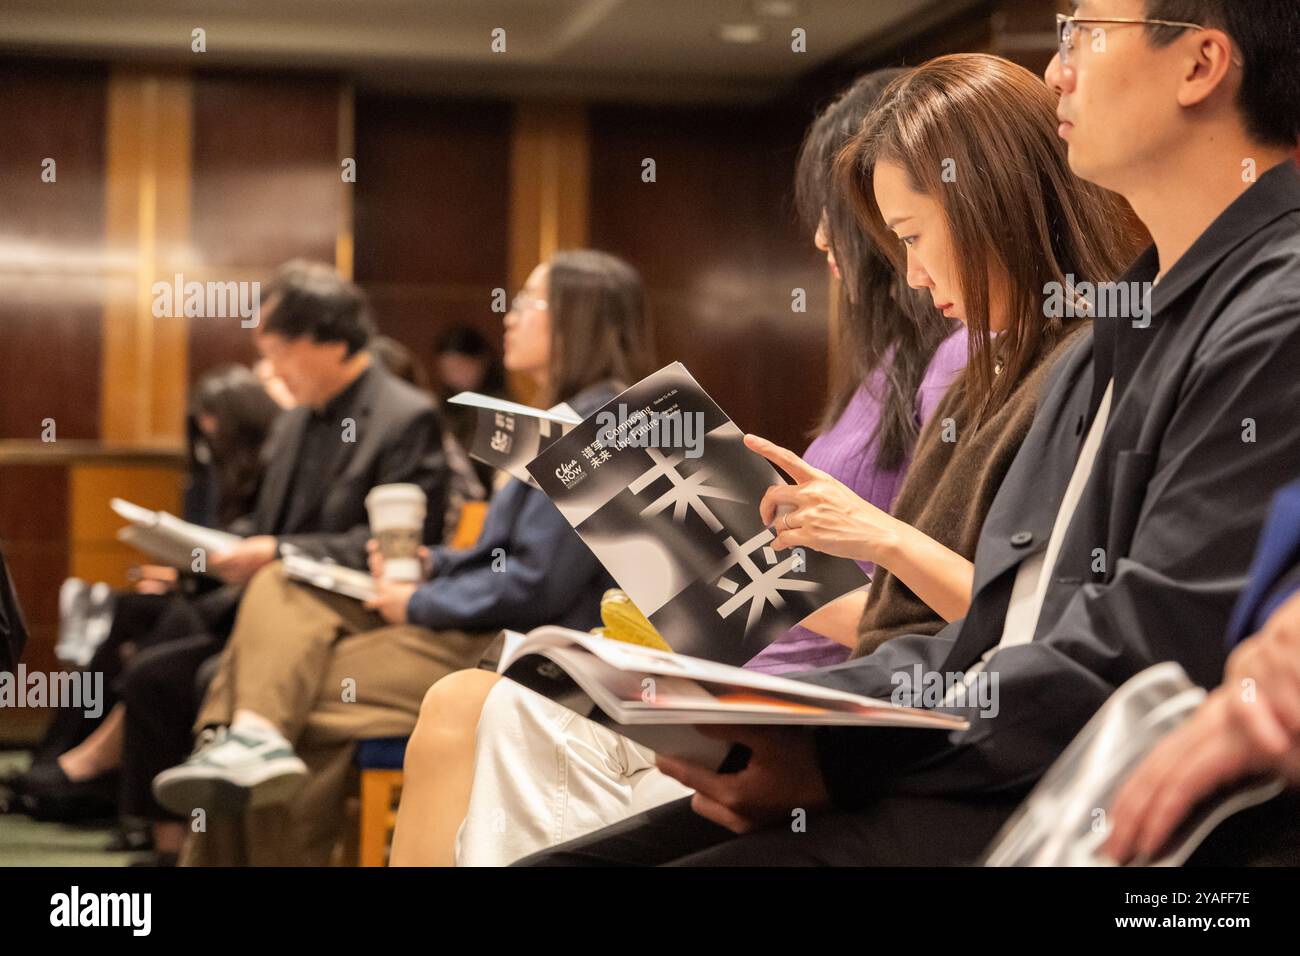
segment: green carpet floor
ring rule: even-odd
[[[80,826],[38,822],[20,814],[4,813],[0,815],[0,866],[54,866],[87,867],[124,866],[136,859],[143,858],[141,854],[105,852],[103,848],[109,841],[112,831],[108,825]],[[8,775],[11,769],[23,769],[29,760],[27,754],[19,751],[0,751],[0,778]]]

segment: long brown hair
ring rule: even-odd
[[[849,195],[833,186],[834,159],[856,133],[888,84],[906,72],[897,68],[864,74],[822,109],[806,133],[797,162],[795,198],[799,214],[810,233],[815,233],[825,217],[826,236],[841,272],[840,315],[831,360],[831,389],[816,433],[832,429],[858,389],[878,372],[883,382],[883,394],[873,396],[881,407],[874,432],[864,436],[864,445],[875,443],[875,461],[880,468],[898,468],[912,449],[918,433],[915,397],[938,345],[957,327],[909,288],[859,222]]]
[[[548,394],[539,397],[547,406],[571,398],[584,389],[599,382],[612,381],[628,387],[654,370],[644,285],[636,269],[612,254],[586,249],[559,251],[549,259],[547,299],[551,322],[551,355]]]
[[[1116,196],[1077,178],[1069,168],[1066,146],[1057,134],[1056,99],[1037,76],[1005,59],[985,54],[956,54],[933,59],[892,82],[859,134],[843,149],[836,163],[836,180],[851,197],[865,228],[902,274],[906,267],[902,246],[885,225],[874,195],[874,167],[883,160],[904,168],[913,189],[940,202],[952,237],[969,332],[969,358],[965,374],[966,412],[977,425],[1001,407],[1042,350],[1059,339],[1063,319],[1048,316],[1045,307],[1050,282],[1067,292],[1075,283],[1110,281],[1118,276],[1132,253],[1128,210]],[[994,343],[989,336],[990,273],[1006,277],[1009,325]]]

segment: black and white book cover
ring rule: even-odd
[[[680,363],[673,363],[632,386],[550,445],[527,468],[610,574],[676,652],[740,666],[822,605],[869,583],[857,563],[801,548],[777,553],[769,546],[776,534],[760,518],[759,503],[767,488],[784,480],[768,462],[743,446],[743,434]]]
[[[475,408],[477,417],[471,447],[467,450],[471,457],[499,469],[528,484],[537,485],[525,467],[543,448],[582,421],[581,416],[565,403],[543,410],[502,399],[471,392],[462,392],[448,399],[449,403],[467,405]]]

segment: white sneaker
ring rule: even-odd
[[[185,817],[198,807],[213,815],[233,815],[248,809],[288,802],[307,781],[307,766],[295,755],[291,744],[281,734],[270,731],[251,731],[222,728],[215,731],[205,731],[193,755],[183,763],[160,773],[153,780],[152,788],[157,801],[167,809]]]

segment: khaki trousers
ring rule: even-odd
[[[240,606],[235,627],[199,713],[196,729],[229,723],[236,709],[250,709],[279,726],[309,769],[309,781],[292,802],[243,814],[240,818],[193,820],[182,863],[189,865],[327,865],[343,826],[346,797],[355,785],[354,743],[363,738],[406,735],[414,729],[424,695],[430,686],[449,672],[475,666],[497,632],[430,631],[412,626],[389,626],[354,600],[290,581],[276,562],[254,576]]]

